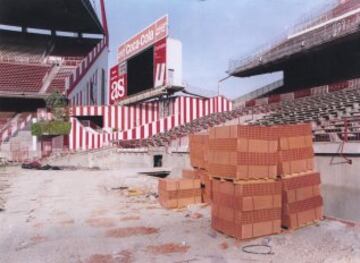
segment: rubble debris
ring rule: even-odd
[[[106,237],[117,238],[122,238],[137,235],[147,235],[154,234],[159,232],[159,230],[158,228],[139,226],[141,227],[128,227],[111,229],[107,231],[106,232]]]
[[[48,164],[44,165],[41,165],[41,163],[36,161],[35,161],[28,163],[24,163],[21,165],[22,169],[27,169],[44,170],[61,170],[63,169],[57,166],[52,166]]]
[[[152,253],[157,255],[161,254],[160,255],[176,253],[186,253],[190,247],[191,246],[181,244],[173,243],[165,243],[167,244],[156,245],[152,245],[147,247],[147,250]]]
[[[108,218],[101,217],[97,218],[90,218],[86,220],[86,223],[91,226],[94,227],[98,227],[100,228],[105,227],[103,228],[114,227],[115,225],[115,221],[117,221],[113,218]]]
[[[121,186],[119,187],[114,187],[110,189],[112,190],[126,190],[130,187],[125,186]]]
[[[144,191],[138,188],[128,188],[127,191],[127,196],[137,196],[144,195]]]
[[[40,169],[42,165],[41,164],[40,162],[34,161],[29,163],[24,163],[20,166],[24,169]]]
[[[229,244],[225,241],[221,243],[220,246],[221,249],[225,250],[229,248]]]

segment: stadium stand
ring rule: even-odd
[[[44,59],[47,50],[50,45],[51,41],[48,36],[43,35],[31,34],[2,30],[0,30],[0,60],[6,62],[18,62],[16,61],[31,63],[41,63]]]
[[[76,67],[73,66],[63,65],[61,67],[60,65],[56,75],[53,79],[48,90],[47,89],[47,93],[51,93],[56,91],[60,92],[60,93],[64,91],[65,83],[66,78],[70,76],[73,72]]]
[[[46,76],[50,69],[50,65],[38,65],[26,64],[4,63],[0,63],[0,91],[5,92],[20,92],[24,93],[31,92],[38,92],[41,87]]]
[[[55,91],[64,92],[65,88],[65,79],[70,76],[88,53],[99,43],[100,39],[81,39],[70,37],[46,35],[0,30],[0,60],[2,69],[7,68],[2,75],[0,91],[29,92],[38,93],[48,77],[53,78],[47,81],[51,83],[44,93],[50,93]],[[52,77],[48,72],[53,69],[57,72]],[[26,84],[21,82],[26,80]]]
[[[325,12],[317,18],[296,27],[285,37],[273,43],[267,48],[253,54],[237,60],[231,60],[228,71],[230,75],[242,77],[265,73],[271,70],[279,69],[284,61],[289,61],[291,56],[294,56],[305,51],[315,50],[318,47],[324,47],[332,42],[339,40],[343,40],[346,38],[354,37],[359,30],[360,16],[358,16],[360,4],[358,0],[350,0],[339,4],[334,8]]]
[[[222,125],[245,116],[264,115],[258,119],[249,118],[242,123],[253,125],[275,125],[311,122],[313,126],[313,139],[318,142],[322,141],[340,141],[344,140],[355,141],[360,141],[360,82],[357,80],[351,80],[352,85],[347,85],[336,83],[328,86],[327,92],[311,95],[311,89],[307,89],[300,92],[290,100],[276,101],[272,101],[268,98],[268,103],[257,105],[255,99],[247,106],[239,107],[229,112],[215,113],[195,120],[182,126],[176,127],[167,132],[157,134],[147,139],[141,140],[126,140],[118,143],[119,148],[135,148],[167,146],[174,140],[199,132],[218,125]],[[308,96],[299,96],[302,94],[308,94]]]
[[[66,80],[71,78],[72,90],[76,91],[78,83],[90,81],[93,73],[87,74],[92,68],[100,67],[106,72],[107,66],[107,57],[93,66],[100,53],[107,48],[107,37],[92,4],[87,0],[75,0],[71,1],[61,0],[50,1],[42,0],[33,0],[29,6],[28,0],[20,0],[12,1],[0,0],[0,107],[0,151],[3,142],[8,142],[20,130],[25,128],[29,131],[31,122],[33,117],[39,117],[36,113],[39,108],[45,108],[44,98],[49,94],[55,91],[68,95],[66,91]]]

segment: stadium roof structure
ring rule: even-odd
[[[0,0],[0,24],[7,25],[59,31],[94,34],[104,34],[103,28],[89,0],[9,0]]]
[[[348,0],[342,1],[333,8],[312,19],[306,23],[299,25],[285,37],[279,41],[268,46],[268,48],[261,50],[242,59],[236,60],[231,60],[229,66],[227,73],[232,76],[239,77],[244,77],[284,70],[289,67],[294,67],[293,62],[300,58],[301,59],[315,54],[320,56],[325,53],[331,56],[340,52],[331,52],[331,50],[343,50],[342,54],[354,51],[358,52],[357,48],[352,45],[360,39],[360,0]],[[352,51],[348,49],[351,45]]]

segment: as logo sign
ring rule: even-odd
[[[126,96],[125,83],[125,78],[123,77],[118,80],[113,82],[112,81],[111,88],[111,101],[116,101],[125,97]]]

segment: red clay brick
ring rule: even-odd
[[[201,203],[201,188],[200,179],[177,179],[173,180],[169,179],[160,179],[159,182],[159,190],[158,188],[159,196],[159,201],[160,205],[166,208],[179,208],[184,207],[190,204]]]

